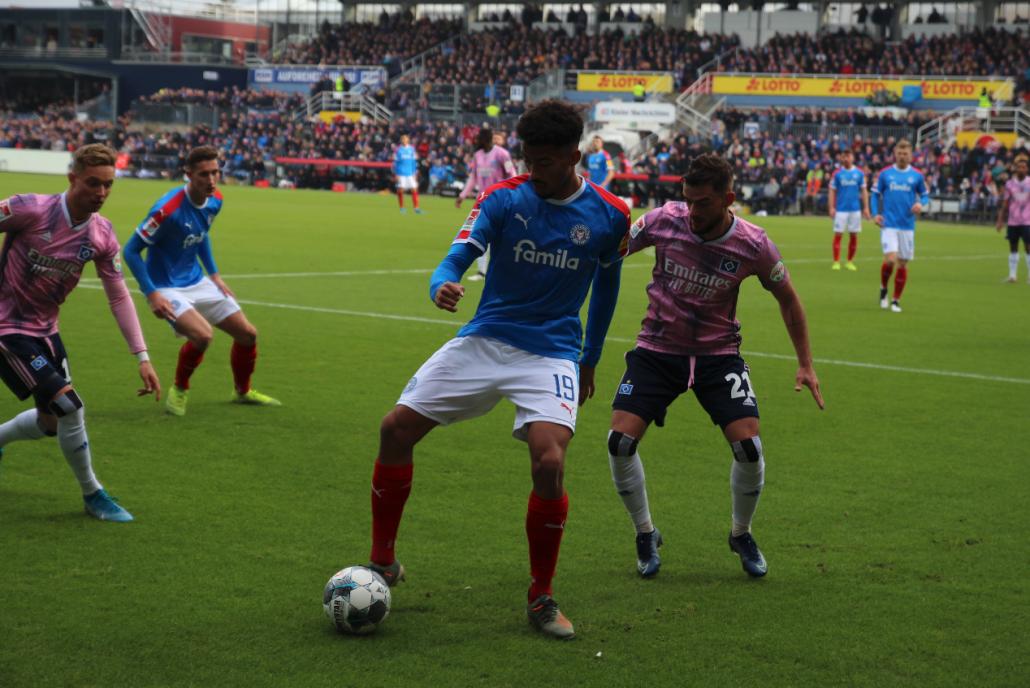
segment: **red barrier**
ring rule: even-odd
[[[647,175],[642,174],[616,173],[613,178],[618,180],[637,181],[648,181],[652,178]],[[681,181],[682,177],[675,175],[662,175],[657,177],[657,181],[664,182],[677,183]]]
[[[391,168],[393,163],[382,161],[342,160],[319,158],[315,159],[309,158],[283,157],[276,157],[275,162],[280,164],[295,165],[324,166],[331,166],[335,167],[348,166],[366,168]]]

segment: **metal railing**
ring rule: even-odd
[[[914,127],[902,124],[896,125],[858,125],[827,123],[802,123],[766,122],[761,124],[761,131],[774,135],[791,135],[801,138],[831,138],[835,136],[846,141],[852,141],[859,136],[865,141],[873,141],[881,138],[886,139],[893,137],[895,139],[907,138],[912,135]]]
[[[565,70],[561,69],[555,69],[544,74],[530,82],[526,90],[527,102],[534,102],[551,98],[558,98],[562,97],[564,93],[565,77]]]
[[[153,103],[140,101],[133,104],[134,121],[141,124],[152,124],[166,126],[189,126],[206,125],[214,128],[218,128],[222,114],[231,113],[231,109],[202,104],[181,103],[177,104],[165,103]]]
[[[109,56],[106,48],[58,48],[36,47],[15,47],[13,48],[0,48],[0,58],[6,57],[56,59],[105,59]]]
[[[957,108],[946,113],[919,128],[916,137],[917,148],[942,142],[950,146],[959,132],[995,132],[1014,133],[1018,136],[1030,139],[1030,113],[1025,108],[1004,106],[987,108],[971,107]]]
[[[400,73],[396,76],[396,81],[401,82],[414,82],[421,81],[424,77],[426,59],[442,52],[444,48],[449,47],[453,48],[454,44],[462,36],[459,34],[447,38],[436,45],[414,56],[405,59],[401,61]]]
[[[310,119],[317,116],[323,111],[334,112],[359,112],[362,116],[378,123],[389,123],[393,117],[392,112],[372,98],[361,93],[347,92],[322,91],[311,96],[306,103],[294,112],[294,117],[298,119]]]

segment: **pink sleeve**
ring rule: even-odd
[[[503,166],[505,173],[511,176],[516,176],[516,170],[511,158],[510,153],[504,150],[503,155]]]
[[[0,232],[15,233],[31,225],[34,216],[31,205],[35,205],[29,196],[21,195],[15,195],[0,201]]]
[[[102,282],[110,307],[130,351],[134,354],[147,349],[133,300],[124,279],[121,269],[119,254],[120,247],[112,236],[111,243],[103,254],[98,254],[94,260],[98,276]]]
[[[477,170],[477,159],[475,155],[473,155],[472,161],[468,167],[468,178],[465,186],[459,195],[460,200],[467,198],[475,183],[477,176],[476,172]],[[485,189],[481,189],[479,191],[481,192]]]
[[[630,227],[629,232],[628,255],[638,252],[649,246],[654,245],[654,238],[651,230],[652,230],[656,222],[660,221],[661,214],[661,208],[656,208],[637,219]]]
[[[777,247],[767,235],[763,234],[761,247],[755,261],[755,273],[765,289],[772,291],[790,283],[790,276],[782,260],[781,255]]]

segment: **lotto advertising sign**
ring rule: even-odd
[[[840,76],[825,78],[771,75],[715,75],[712,81],[712,92],[721,95],[774,96],[791,96],[864,99],[875,92],[886,89],[900,96],[905,86],[917,86],[922,88],[922,98],[926,100],[961,100],[976,101],[984,87],[994,100],[1011,98],[1013,85],[1010,80],[1000,81],[948,79],[899,79]]]
[[[673,89],[672,74],[596,73],[578,72],[577,76],[577,91],[598,91],[631,93],[636,85],[643,85],[646,91],[651,92],[671,93]]]

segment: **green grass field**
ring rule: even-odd
[[[284,400],[282,409],[232,406],[227,336],[220,334],[195,378],[187,417],[171,418],[151,399],[136,399],[137,372],[94,279],[86,280],[62,309],[61,325],[77,389],[84,399],[98,477],[138,519],[126,526],[86,518],[76,484],[53,440],[8,445],[0,469],[0,686],[384,686],[1018,686],[1027,682],[1030,552],[1017,511],[1028,494],[1030,284],[1004,284],[1006,245],[991,228],[922,223],[901,315],[878,308],[879,236],[869,224],[860,242],[857,273],[829,271],[830,231],[827,218],[764,218],[806,306],[827,410],[792,389],[796,362],[774,300],[752,279],[742,291],[738,316],[761,410],[768,479],[754,528],[771,567],[765,580],[751,581],[728,550],[730,450],[695,402],[684,397],[642,444],[654,516],[666,538],[661,576],[645,582],[635,576],[632,528],[610,481],[605,442],[610,400],[644,311],[649,256],[628,259],[619,304],[598,374],[599,395],[583,408],[566,465],[571,507],[555,591],[579,636],[568,644],[535,635],[524,620],[528,569],[523,519],[530,483],[526,448],[509,437],[514,409],[505,403],[481,419],[436,430],[417,448],[415,480],[397,550],[410,575],[395,591],[391,617],[374,637],[350,638],[337,635],[321,612],[321,587],[335,570],[368,559],[369,481],[380,422],[415,369],[472,314],[482,283],[471,283],[460,314],[440,312],[428,300],[428,279],[464,216],[449,199],[426,199],[427,216],[399,216],[392,196],[225,188],[226,205],[212,235],[220,269],[260,332],[256,388]],[[124,239],[168,184],[121,180],[104,211]],[[161,383],[170,386],[179,342],[136,300]],[[61,178],[1,174],[0,194],[62,191]],[[0,397],[2,420],[26,408],[6,391]]]

